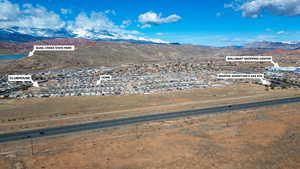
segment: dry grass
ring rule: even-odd
[[[243,111],[201,116],[161,122],[156,122],[118,128],[78,133],[70,135],[46,138],[34,140],[34,153],[32,156],[29,141],[11,143],[2,145],[2,151],[0,159],[1,169],[5,166],[22,169],[28,168],[33,169],[64,169],[68,168],[77,169],[147,169],[180,169],[184,168],[189,169],[199,168],[208,169],[212,168],[221,169],[251,169],[255,168],[262,169],[298,169],[300,166],[300,131],[299,129],[300,117],[299,111],[300,105],[295,103],[284,105]]]

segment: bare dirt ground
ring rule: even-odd
[[[266,91],[263,86],[247,83],[240,83],[242,84],[229,85],[223,88],[194,89],[192,90],[146,95],[116,96],[75,97],[59,97],[38,99],[36,98],[30,99],[0,100],[0,133],[11,132],[30,129],[48,127],[52,127],[71,124],[105,120],[147,114],[151,114],[193,109],[224,105],[234,104],[279,98],[299,96],[300,92],[299,88],[294,88],[282,90],[278,89]]]
[[[128,126],[117,128],[76,133],[70,135],[36,139],[32,141],[32,147],[29,140],[3,144],[0,145],[0,168],[3,169],[196,169],[300,169],[300,104],[296,103],[242,111],[200,116]]]

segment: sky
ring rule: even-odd
[[[159,42],[177,42],[185,44],[191,44],[217,46],[224,46],[239,45],[255,41],[277,41],[293,43],[295,41],[299,41],[300,35],[300,24],[299,20],[300,12],[300,0],[210,0],[206,1],[196,0],[153,0],[149,1],[135,0],[36,0],[0,0],[0,28],[7,28],[15,26],[22,27],[23,33],[28,33],[29,28],[58,29],[64,28],[80,37],[94,37],[103,38],[110,37],[143,40],[151,40]],[[35,33],[43,34],[43,32],[36,31]]]

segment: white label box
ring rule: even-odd
[[[264,78],[264,74],[218,74],[217,77],[219,79],[262,79]]]
[[[33,50],[36,51],[73,51],[75,50],[75,46],[73,45],[34,45],[34,46]]]
[[[98,81],[97,79],[96,85],[102,84],[101,83],[101,81],[108,81],[112,80],[112,76],[110,75],[100,75],[100,79]]]
[[[75,46],[73,45],[34,45],[33,48],[33,50],[29,52],[28,56],[30,57],[33,56],[35,51],[75,51]]]
[[[100,80],[103,81],[108,81],[112,79],[112,76],[110,75],[100,75]]]
[[[19,82],[17,81],[26,82],[32,82],[33,81],[31,75],[8,75],[8,81]]]
[[[32,82],[34,87],[39,87],[39,85],[37,81],[33,81],[32,78],[32,76],[30,75],[8,75],[8,81],[13,82]]]
[[[226,56],[226,61],[229,62],[272,62],[273,60],[272,56]]]

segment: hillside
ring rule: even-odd
[[[262,41],[260,42],[254,42],[248,43],[243,46],[245,48],[251,48],[268,49],[280,49],[291,50],[298,49],[300,47],[300,43],[298,42],[278,42],[266,41]]]
[[[36,52],[34,56],[12,61],[0,61],[0,71],[4,73],[5,72],[34,71],[51,69],[72,68],[86,67],[103,66],[109,66],[133,63],[166,62],[176,61],[193,62],[207,61],[208,60],[222,58],[226,55],[250,55],[262,53],[262,52],[254,49],[215,48],[198,46],[188,45],[169,45],[147,44],[136,44],[112,42],[102,42],[90,41],[82,39],[53,39],[55,40],[38,41],[34,43],[15,44],[11,49],[15,49],[19,52],[29,52],[34,44],[72,44],[76,46],[76,52]]]

